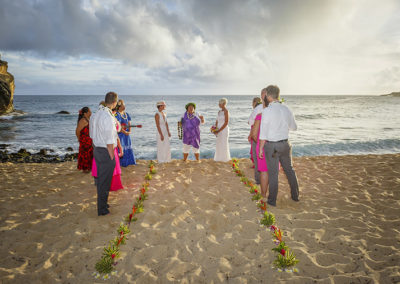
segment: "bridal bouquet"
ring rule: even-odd
[[[214,134],[214,135],[218,135],[217,134],[216,132],[220,129],[219,128],[213,125],[210,129],[210,132]]]

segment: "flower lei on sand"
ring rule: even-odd
[[[285,243],[282,238],[282,233],[281,229],[277,227],[274,214],[268,212],[266,202],[261,199],[261,195],[259,192],[258,186],[253,184],[248,178],[246,178],[242,170],[238,167],[239,161],[235,157],[232,161],[232,167],[237,176],[239,176],[241,181],[245,186],[249,188],[249,192],[253,195],[251,200],[256,201],[260,200],[257,204],[257,206],[263,214],[263,218],[259,221],[262,225],[268,227],[274,239],[275,246],[272,250],[277,253],[275,259],[273,263],[274,267],[278,269],[279,272],[285,271],[288,272],[298,272],[298,269],[294,267],[299,261],[294,254]]]
[[[97,279],[102,276],[102,280],[106,280],[110,278],[110,276],[118,274],[114,267],[119,263],[115,260],[120,256],[120,246],[125,244],[127,238],[126,237],[130,232],[129,228],[132,222],[137,221],[137,214],[144,212],[144,201],[149,197],[146,193],[149,188],[149,183],[148,181],[152,179],[152,174],[156,174],[156,170],[153,161],[150,161],[149,166],[149,172],[145,175],[145,179],[140,190],[140,195],[136,199],[131,212],[125,217],[123,222],[121,222],[119,227],[117,230],[117,235],[103,250],[103,254],[101,258],[95,265],[96,272],[93,273],[93,276]]]

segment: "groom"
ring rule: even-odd
[[[291,199],[298,202],[299,193],[297,177],[292,165],[292,158],[291,156],[292,148],[288,140],[289,130],[297,130],[297,126],[292,112],[287,106],[279,102],[279,95],[280,91],[278,87],[274,85],[271,85],[266,88],[266,94],[265,101],[269,103],[269,106],[263,110],[260,131],[260,144],[259,155],[261,159],[265,150],[265,152],[269,178],[269,194],[267,203],[272,206],[276,206],[276,203],[278,191],[278,183],[279,161],[288,180],[291,190]]]
[[[91,116],[90,123],[90,136],[92,139],[94,147],[94,157],[97,168],[97,202],[98,216],[109,214],[108,205],[108,196],[111,185],[114,170],[116,163],[114,155],[114,149],[117,145],[117,141],[118,135],[116,130],[115,121],[111,110],[115,108],[118,100],[118,95],[113,92],[108,92],[105,97],[105,106],[100,105],[99,109],[95,114]]]

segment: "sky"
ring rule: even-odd
[[[400,0],[310,0],[294,1],[221,0],[106,0],[0,0],[0,49],[1,59],[9,62],[9,72],[15,76],[16,94],[99,95],[111,90],[123,95],[168,95],[172,94],[231,95],[258,95],[261,89],[271,84],[278,85],[282,94],[335,95],[364,95],[383,94],[400,90]]]

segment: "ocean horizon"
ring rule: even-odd
[[[293,147],[293,156],[326,156],[400,153],[400,118],[398,114],[400,98],[371,95],[360,96],[322,95],[282,95],[288,107],[292,109],[298,125],[298,130],[290,133],[289,139]],[[142,124],[144,128],[134,128],[131,135],[135,157],[139,159],[156,159],[156,129],[153,117],[157,110],[155,105],[158,100],[165,100],[167,104],[166,111],[171,132],[171,150],[173,159],[180,159],[182,155],[182,141],[177,138],[177,123],[185,110],[185,104],[192,101],[197,104],[197,111],[205,117],[205,124],[201,126],[201,139],[200,158],[213,158],[215,149],[215,137],[209,130],[217,116],[219,99],[225,96],[228,100],[227,108],[230,112],[230,149],[232,157],[245,158],[249,157],[250,146],[246,139],[250,129],[247,120],[252,110],[251,103],[254,96],[248,95],[166,95],[162,96],[152,95],[128,95],[119,97],[125,100],[127,111],[132,117],[132,124]],[[75,135],[75,131],[79,108],[86,106],[90,107],[93,113],[97,110],[98,104],[105,97],[97,95],[66,95],[62,96],[52,95],[15,95],[14,100],[14,107],[24,113],[16,115],[8,115],[0,117],[0,144],[6,144],[6,151],[15,152],[22,148],[34,153],[42,149],[52,149],[56,155],[66,155],[68,147],[72,147],[75,153],[80,147]],[[70,112],[70,114],[56,114],[61,110]]]

